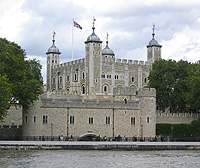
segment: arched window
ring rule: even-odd
[[[85,94],[85,85],[82,85],[82,94]]]
[[[132,82],[134,82],[134,77],[132,77]]]
[[[127,104],[127,98],[125,98],[124,101],[125,104]]]
[[[131,117],[131,125],[135,125],[136,124],[136,120],[135,117]]]
[[[67,75],[67,82],[71,81],[70,80],[70,77],[68,73]]]
[[[144,80],[145,84],[147,82],[147,78],[145,78]]]
[[[83,71],[82,75],[82,79],[85,79],[85,73]]]
[[[107,86],[104,86],[104,92],[107,92]]]
[[[75,72],[74,76],[74,80],[77,81],[77,74]]]

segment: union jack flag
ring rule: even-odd
[[[82,28],[77,22],[73,21],[74,23],[74,27],[76,27],[82,30]]]

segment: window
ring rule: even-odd
[[[53,78],[53,84],[55,84],[55,78]]]
[[[77,81],[77,74],[75,72],[74,76],[74,80]]]
[[[145,78],[144,80],[145,84],[147,82],[147,78]]]
[[[118,75],[115,75],[115,79],[118,79]]]
[[[48,119],[48,116],[47,115],[43,115],[43,123],[47,123]]]
[[[69,74],[67,74],[67,82],[69,82],[70,81]]]
[[[106,124],[109,125],[110,123],[110,116],[106,116]]]
[[[105,74],[103,74],[102,73],[101,78],[105,78]]]
[[[125,98],[124,101],[125,104],[127,104],[127,98]]]
[[[149,117],[147,117],[147,123],[149,123]]]
[[[132,77],[132,82],[134,82],[134,77]]]
[[[107,92],[107,86],[104,86],[104,92]]]
[[[111,75],[107,75],[107,78],[111,78]]]
[[[85,79],[85,73],[83,71],[82,75],[82,79]]]
[[[82,94],[85,94],[85,85],[82,85]]]
[[[93,117],[89,117],[89,124],[93,124]]]
[[[36,116],[34,116],[34,123],[36,123]]]
[[[62,83],[62,77],[60,77],[60,83]]]
[[[74,124],[74,116],[70,116],[70,124]]]
[[[131,125],[135,125],[136,122],[135,117],[131,117]]]
[[[25,116],[25,117],[25,121],[27,124],[28,120],[27,116]]]
[[[98,83],[98,79],[95,79],[95,83]]]

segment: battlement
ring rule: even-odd
[[[157,121],[155,122],[160,123],[164,123],[179,124],[190,124],[193,120],[197,120],[200,116],[198,113],[173,113],[165,112],[163,113],[159,111],[157,111],[156,115]]]
[[[156,97],[156,89],[154,88],[142,88],[140,89],[139,89],[138,93],[138,97]]]
[[[142,61],[134,60],[120,59],[116,59],[116,63],[119,64],[133,65],[138,65],[136,66],[140,65],[138,66],[144,66],[145,65],[146,66],[151,65],[146,61]]]
[[[83,59],[80,59],[68,62],[59,64],[60,65],[55,65],[53,66],[54,70],[56,68],[64,67],[72,65],[76,65],[82,63],[86,62],[85,61],[85,58],[81,58]]]

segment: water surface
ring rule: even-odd
[[[32,151],[20,151],[0,150],[0,168],[27,168],[31,167],[46,168],[66,168],[64,167],[74,168],[131,168],[135,167],[140,168],[158,168],[156,167],[165,168],[200,168],[200,151],[164,151],[107,151],[99,150],[101,151],[94,150],[86,151],[80,150],[46,150],[38,151],[40,150]]]

